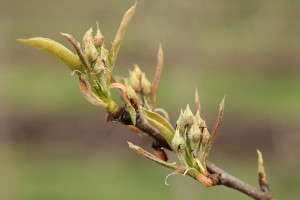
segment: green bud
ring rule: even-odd
[[[146,96],[150,95],[151,91],[151,84],[147,78],[146,79],[145,73],[142,73],[141,80],[141,87],[144,94]]]
[[[182,118],[183,120],[183,110],[181,109],[180,115],[176,123],[177,128],[179,131],[179,132],[183,133],[184,131],[184,127],[185,125],[181,122],[183,122]]]
[[[103,73],[104,69],[105,71],[105,67],[103,63],[104,62],[102,62],[100,57],[99,56],[96,60],[96,62],[94,64],[93,68],[96,74]]]
[[[176,154],[178,158],[183,165],[188,166],[186,160],[186,150],[185,152],[186,146],[185,141],[183,137],[181,135],[178,129],[176,129],[173,139],[171,141],[171,147],[172,149]]]
[[[140,81],[137,76],[136,73],[129,71],[129,82],[132,87],[136,92],[140,92],[141,88]]]
[[[138,66],[139,65],[134,65],[135,69],[134,67],[133,73],[137,76],[137,78],[140,80],[142,76],[142,72]]]
[[[190,147],[191,151],[195,154],[193,155],[197,155],[199,147],[200,140],[201,136],[201,133],[199,127],[197,123],[194,123],[187,134],[190,145]]]
[[[194,116],[189,106],[188,104],[183,114],[183,118],[182,119],[184,125],[185,123],[185,126],[189,126],[190,127],[194,122],[195,121]]]
[[[105,47],[104,45],[102,46],[101,47],[100,55],[101,59],[105,66],[107,66],[108,62],[108,56],[109,52]]]
[[[198,111],[195,116],[195,123],[199,124],[197,125],[199,126],[201,122],[202,121],[204,120],[200,117],[200,113]]]
[[[93,40],[92,31],[93,33],[92,26],[85,34],[82,41],[83,47],[85,50],[87,46],[90,42],[94,41]]]
[[[179,130],[180,134],[185,135],[183,134],[190,130],[189,129],[194,122],[195,120],[192,112],[188,104],[186,108],[183,113],[181,109],[181,113],[178,120],[177,121],[177,127]]]
[[[206,124],[204,120],[203,120],[200,125],[200,129],[203,129],[202,135],[203,139],[202,140],[202,144],[205,145],[207,144],[210,138],[210,135],[206,126]]]
[[[138,102],[138,98],[136,93],[132,87],[130,85],[126,84],[126,86],[127,94],[129,98],[135,100],[133,101]]]
[[[89,42],[86,47],[85,51],[85,55],[89,62],[92,63],[96,60],[98,56],[98,52],[92,41],[89,41]]]
[[[207,146],[210,139],[210,134],[207,128],[204,120],[203,119],[200,123],[200,127],[202,138],[200,146],[199,155],[199,159],[204,162],[205,160],[205,159],[207,152],[207,147],[209,146]]]

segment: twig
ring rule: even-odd
[[[228,187],[239,191],[255,199],[262,200],[275,200],[271,193],[266,193],[259,190],[242,181],[219,168],[212,163],[208,161],[207,160],[206,164],[208,171],[212,174],[216,174],[219,180],[218,186],[219,185],[223,185]]]

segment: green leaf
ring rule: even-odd
[[[141,108],[140,110],[142,114],[150,124],[156,128],[163,136],[167,141],[170,144],[173,137],[174,137],[175,131],[168,121],[158,114],[150,111],[142,107]]]
[[[112,47],[109,55],[109,59],[111,67],[111,71],[113,70],[116,59],[117,56],[122,42],[128,26],[131,20],[136,8],[137,2],[124,14],[124,15],[121,23],[117,32],[115,36],[114,41],[112,44]]]
[[[38,37],[27,39],[18,39],[16,40],[27,45],[34,47],[47,53],[67,66],[73,71],[80,71],[82,70],[81,66],[81,62],[77,56],[71,51],[61,44],[57,42],[47,38]]]

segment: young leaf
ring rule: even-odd
[[[206,156],[205,160],[206,160],[209,154],[211,148],[216,136],[216,134],[219,128],[220,124],[221,123],[224,112],[225,102],[225,97],[226,97],[225,95],[221,102],[219,106],[219,112],[215,123],[212,131],[211,136],[209,140],[207,145]]]
[[[124,15],[121,23],[118,30],[113,43],[112,44],[112,48],[110,52],[109,58],[111,67],[111,71],[113,70],[116,59],[124,36],[126,32],[126,30],[129,24],[134,13],[136,8],[137,2],[124,14]]]
[[[80,71],[82,70],[81,63],[78,57],[71,51],[61,44],[57,42],[47,38],[37,37],[33,38],[27,39],[18,39],[16,40],[27,45],[34,47],[47,53],[67,66],[73,71]]]
[[[82,51],[82,47],[81,49],[80,45],[75,39],[72,35],[65,33],[61,33],[61,35],[67,39],[73,46],[75,48],[76,52],[79,57],[79,58],[84,66],[84,67],[90,71],[92,70],[92,69],[85,56]]]
[[[92,104],[98,106],[107,108],[108,104],[102,101],[97,95],[92,92],[94,91],[91,91],[91,89],[87,84],[82,78],[79,78],[80,84],[80,90],[82,94],[85,98],[86,100]]]
[[[164,56],[161,44],[160,44],[157,56],[157,65],[154,79],[152,83],[151,93],[152,95],[152,102],[154,109],[156,106],[156,97],[157,91],[160,81],[162,73],[163,68]]]
[[[142,107],[141,108],[140,110],[142,114],[150,124],[156,128],[163,136],[167,141],[170,144],[175,132],[175,131],[168,121],[161,116]]]

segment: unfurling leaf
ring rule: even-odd
[[[72,35],[66,33],[62,33],[60,34],[64,37],[71,43],[80,59],[85,68],[89,70],[90,72],[92,69],[85,56],[84,55],[84,54],[80,45],[75,39]]]
[[[154,109],[156,106],[156,97],[157,91],[161,77],[163,68],[164,56],[162,48],[160,43],[157,58],[157,65],[154,79],[152,83],[151,91],[152,97],[152,102]]]
[[[219,106],[219,112],[215,123],[213,129],[211,133],[211,136],[208,142],[208,148],[207,146],[206,156],[205,160],[206,160],[211,148],[216,136],[216,134],[219,128],[224,113],[225,101],[226,96],[225,95],[221,102]]]
[[[150,111],[146,109],[141,107],[140,111],[147,121],[159,131],[167,141],[170,144],[175,132],[175,131],[168,121],[158,114]]]
[[[161,113],[166,120],[169,121],[170,121],[170,119],[169,115],[167,111],[161,108],[155,108],[154,112],[155,111],[157,113]]]
[[[108,105],[108,104],[104,102],[92,91],[91,87],[88,86],[88,83],[81,78],[79,78],[80,84],[80,90],[82,94],[88,102],[89,102],[94,105],[103,107],[107,107]]]
[[[73,71],[81,71],[82,69],[81,62],[77,56],[71,51],[61,44],[57,42],[47,38],[37,37],[33,38],[27,39],[18,39],[17,41],[31,46],[43,51],[47,53],[67,66]]]
[[[134,13],[136,8],[137,2],[124,14],[124,15],[121,23],[118,30],[113,43],[112,46],[112,48],[110,52],[109,58],[111,66],[112,67],[111,70],[112,71],[121,45],[123,38],[126,32],[126,30],[129,24]]]

